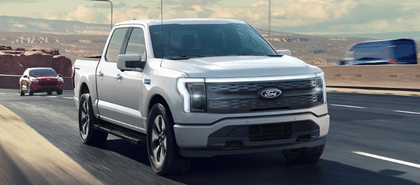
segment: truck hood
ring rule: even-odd
[[[309,65],[302,61],[296,58],[285,55],[281,57],[255,56],[227,56],[215,57],[193,58],[186,60],[162,60],[161,67],[175,70],[185,72],[191,77],[212,78],[223,77],[227,78],[242,77],[253,77],[276,76],[293,75],[312,74],[322,71],[317,67]]]

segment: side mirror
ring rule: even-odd
[[[145,64],[146,63],[141,61],[141,56],[137,54],[119,54],[117,58],[117,67],[122,71],[133,71],[137,69],[135,68],[144,68]]]
[[[28,78],[28,76],[26,75],[24,75],[23,78]]]
[[[277,50],[277,53],[280,55],[285,55],[292,56],[292,54],[290,50]]]
[[[58,77],[62,77],[62,75],[60,74],[58,74]]]

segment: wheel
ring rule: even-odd
[[[63,90],[58,90],[56,91],[57,95],[61,95],[63,92]]]
[[[325,145],[326,144],[310,148],[303,148],[287,150],[283,150],[282,152],[288,162],[294,164],[300,164],[304,163],[307,164],[316,162],[319,159],[323,152]]]
[[[20,83],[19,88],[19,92],[20,96],[24,96],[25,93],[22,89],[22,85]]]
[[[99,121],[94,115],[91,100],[89,92],[81,95],[80,99],[78,115],[79,121],[79,131],[81,138],[82,142],[85,144],[95,146],[100,146],[104,144],[107,139],[108,133],[103,132],[99,130],[94,129],[93,125],[99,122]]]
[[[52,91],[47,91],[47,95],[52,95]]]
[[[28,91],[27,89],[29,95],[31,96],[35,93],[31,90],[31,86],[30,83],[27,87]]]
[[[159,175],[174,174],[176,173],[181,174],[185,173],[188,169],[190,165],[190,160],[187,159],[180,156],[177,145],[175,140],[173,128],[174,123],[171,115],[168,109],[162,104],[159,103],[154,105],[150,111],[148,118],[147,141],[147,148],[149,159],[151,166],[155,173]]]

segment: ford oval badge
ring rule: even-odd
[[[261,98],[266,99],[273,99],[278,98],[282,95],[282,91],[280,89],[276,88],[265,88],[263,89],[258,93]]]

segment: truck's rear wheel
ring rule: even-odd
[[[85,144],[95,146],[99,146],[103,144],[107,139],[108,133],[103,132],[99,130],[93,129],[93,125],[99,121],[94,115],[91,100],[89,92],[81,95],[80,99],[78,116],[79,118],[79,131],[81,138],[82,142]]]
[[[300,164],[305,163],[305,164],[317,162],[323,152],[325,145],[326,144],[318,146],[309,148],[301,148],[297,149],[285,150],[282,151],[284,156],[289,163],[298,164]]]
[[[170,113],[168,109],[162,104],[159,103],[154,105],[150,111],[148,119],[147,140],[147,147],[149,159],[152,168],[156,174],[161,175],[176,173],[184,173],[188,170],[190,165],[190,161],[180,156],[177,145],[175,140],[173,128],[174,123]]]

